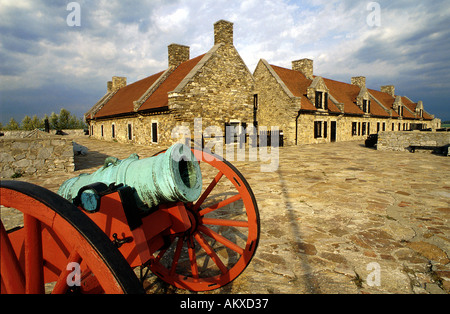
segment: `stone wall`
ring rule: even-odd
[[[4,138],[24,138],[35,132],[35,130],[30,131],[18,130],[16,131],[2,131],[0,132],[4,133]],[[84,130],[82,129],[64,129],[62,131],[64,135],[75,137],[84,136],[85,134]],[[50,130],[49,135],[54,135],[56,134],[56,130]]]
[[[10,178],[16,174],[24,174],[29,175],[45,173],[56,171],[70,172],[74,172],[74,163],[73,144],[71,139],[67,139],[60,137],[54,137],[50,138],[4,138],[0,139],[0,177],[5,178]]]
[[[269,129],[273,126],[278,126],[279,130],[283,131],[284,140],[284,144],[288,146],[296,144],[296,119],[300,110],[301,98],[295,98],[290,91],[281,80],[277,80],[272,70],[265,60],[261,60],[256,69],[254,74],[256,89],[258,92],[258,103],[257,120],[259,126],[265,126]]]
[[[418,131],[406,132],[381,132],[378,137],[377,149],[385,151],[408,151],[410,146],[442,146],[450,144],[450,132],[424,132]]]
[[[202,118],[203,129],[210,126],[218,126],[224,131],[225,124],[231,121],[245,123],[249,126],[253,121],[253,106],[254,84],[253,77],[233,45],[218,44],[209,51],[192,72],[193,76],[185,78],[185,84],[180,84],[173,92],[169,93],[169,107],[173,112],[178,125],[189,125],[192,135],[194,118]]]
[[[383,131],[392,132],[392,128],[396,131],[405,129],[405,130],[409,129],[413,121],[392,119],[377,117],[358,117],[339,115],[331,115],[326,113],[318,114],[313,114],[303,113],[298,117],[297,134],[297,140],[298,144],[311,144],[332,142],[331,133],[332,135],[332,122],[336,122],[336,134],[335,141],[338,142],[343,141],[364,140],[371,134],[376,134]],[[314,123],[317,121],[322,122],[322,136],[318,138],[314,138]],[[325,125],[327,129],[325,133]]]
[[[106,120],[90,120],[92,134],[91,137],[102,140],[113,141],[124,143],[134,143],[142,145],[149,145],[156,144],[166,146],[170,145],[171,133],[176,124],[173,114],[169,111],[151,115],[139,115]],[[152,123],[157,123],[157,141],[153,143],[152,130]],[[113,124],[114,126],[114,138],[113,135]],[[131,131],[131,136],[129,136],[129,131]]]

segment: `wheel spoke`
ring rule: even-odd
[[[6,288],[8,293],[21,294],[25,293],[25,277],[22,270],[9,238],[7,233],[4,227],[3,223],[0,223],[0,241],[1,239],[0,248],[1,246],[0,253],[1,257],[0,260],[0,267],[2,268],[1,275],[1,279]]]
[[[223,174],[220,170],[219,172],[202,195],[201,196],[194,206],[192,210],[197,211],[200,207],[204,201],[209,195],[214,188],[220,180],[222,178]]]
[[[197,263],[196,258],[194,243],[192,236],[189,236],[188,241],[188,250],[190,262],[191,269],[192,275],[194,279],[195,280],[199,278],[198,267]]]
[[[208,255],[218,267],[223,275],[224,274],[228,271],[228,269],[223,263],[213,249],[201,235],[198,231],[195,235],[195,239],[205,251]]]
[[[67,269],[63,269],[60,275],[59,276],[55,286],[52,292],[52,294],[63,294],[67,292],[68,287],[67,282],[67,278],[68,276],[72,271],[73,270],[65,268]],[[74,250],[70,255],[68,259],[66,265],[68,265],[71,263],[76,263],[81,264],[82,259],[78,252]]]
[[[183,237],[180,237],[177,243],[177,244],[174,256],[171,267],[170,271],[170,275],[174,275],[175,273],[176,268],[178,264],[178,260],[179,260],[181,254],[182,248],[184,241],[183,242]]]
[[[45,293],[43,269],[43,260],[42,243],[41,226],[40,222],[35,218],[29,215],[24,214],[25,243],[25,268],[26,288],[25,292],[31,294],[41,294]]]
[[[203,216],[209,213],[228,205],[241,199],[243,197],[239,194],[235,195],[218,203],[204,209],[199,212],[200,216]]]
[[[241,255],[245,254],[244,253],[244,249],[243,249],[231,241],[215,232],[212,230],[204,226],[199,226],[199,230],[206,235],[212,238],[221,243],[227,247]]]
[[[243,227],[248,228],[249,226],[248,222],[247,221],[235,220],[223,219],[203,218],[202,221],[203,224],[210,225],[226,226],[235,227]]]

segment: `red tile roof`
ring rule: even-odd
[[[387,93],[371,89],[368,89],[369,93],[379,101],[387,110],[391,110],[392,112],[392,117],[398,117],[398,113],[393,110],[393,104],[395,100],[396,99]]]
[[[407,97],[401,97],[403,105],[409,109],[404,108],[403,112],[403,116],[404,118],[408,118],[415,119],[415,110],[416,104],[412,103]],[[411,111],[411,112],[409,111],[410,109]]]
[[[408,107],[413,113],[417,113],[416,112],[417,103],[413,103],[411,100],[406,97],[402,97],[402,101],[404,105]],[[428,120],[432,120],[433,118],[431,115],[424,111],[423,112],[423,119]],[[419,116],[418,118],[420,118]]]
[[[133,102],[139,99],[148,89],[164,72],[164,71],[158,73],[126,86],[118,90],[116,94],[95,114],[95,118],[105,117],[110,116],[117,115],[134,111],[134,107]]]
[[[99,118],[125,114],[134,112],[134,107],[133,102],[139,100],[146,92],[162,75],[166,71],[163,71],[126,86],[117,91],[117,93],[95,114],[94,118]],[[168,93],[174,90],[203,57],[203,55],[187,61],[179,65],[158,87],[142,105],[138,111],[153,109],[163,108],[168,105]]]
[[[301,72],[273,65],[270,65],[275,72],[295,97],[301,97],[301,102],[302,110],[313,111],[318,111],[312,102],[307,98],[307,88],[311,85],[312,80],[306,78]],[[356,99],[360,92],[360,88],[355,85],[324,78],[323,79],[331,95],[340,103],[344,104],[344,113],[362,115],[365,113],[356,105]],[[387,93],[371,89],[367,90],[377,101],[371,100],[371,113],[373,116],[390,117],[390,110],[394,118],[400,117],[393,109],[393,105],[395,101],[395,97],[393,97]],[[402,102],[404,106],[408,108],[403,110],[403,118],[416,119],[415,112],[417,104],[413,102],[406,97],[402,97]],[[331,101],[329,101],[329,112],[340,112],[336,105]],[[432,120],[432,116],[424,111],[423,114],[423,119],[428,120]]]
[[[198,63],[202,59],[204,55],[202,55],[187,61],[179,65],[170,75],[144,103],[139,110],[145,110],[159,108],[164,107],[168,105],[168,93],[174,90],[189,73]]]
[[[344,113],[350,114],[354,114],[363,115],[364,113],[356,104],[356,99],[360,92],[360,88],[358,86],[337,81],[329,79],[324,78],[324,81],[329,90],[331,95],[339,102],[344,104]]]
[[[303,110],[309,110],[316,111],[317,109],[310,101],[306,96],[306,91],[308,86],[310,86],[312,81],[308,79],[300,72],[291,70],[273,65],[270,65],[276,73],[295,97],[301,97],[301,106]]]
[[[306,96],[307,92],[307,88],[311,85],[312,81],[306,78],[301,72],[272,65],[270,65],[294,96],[301,97],[301,102],[302,110],[316,111],[316,108]],[[356,105],[356,99],[360,92],[360,88],[358,86],[333,80],[325,78],[323,78],[325,83],[329,90],[331,95],[340,103],[344,104],[344,113],[362,115],[365,113]],[[371,111],[372,115],[389,117],[389,113],[384,110],[377,102],[371,101]],[[329,111],[339,113],[340,111],[332,101],[328,101]],[[394,100],[391,96],[392,100],[392,104]],[[380,101],[384,105],[384,101]]]

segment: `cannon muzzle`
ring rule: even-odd
[[[129,158],[122,160],[112,157],[106,158],[104,166],[92,174],[84,174],[66,181],[59,187],[58,194],[72,202],[78,196],[80,189],[91,184],[100,182],[108,186],[112,184],[128,186],[135,189],[134,196],[138,207],[145,209],[152,208],[162,203],[182,201],[183,202],[192,202],[199,198],[202,188],[202,177],[199,164],[191,150],[187,146],[180,144],[175,144],[165,152],[153,157],[147,158],[140,160],[137,154],[132,154]],[[94,206],[90,210],[95,211]],[[86,211],[90,209],[85,207]]]

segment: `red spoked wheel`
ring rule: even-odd
[[[74,291],[90,293],[144,293],[142,285],[125,259],[99,227],[74,205],[58,195],[46,189],[29,183],[13,181],[2,181],[0,187],[2,211],[1,232],[1,293],[28,293],[33,294],[50,292],[59,293]],[[23,226],[13,226],[5,213],[6,211],[15,212],[16,216],[22,213],[23,221]]]
[[[193,203],[185,204],[192,226],[186,233],[169,237],[170,245],[155,254],[149,266],[150,270],[164,281],[176,287],[193,291],[205,291],[220,288],[237,278],[246,268],[255,253],[258,244],[260,230],[259,213],[254,195],[248,183],[238,170],[227,161],[216,155],[203,152],[199,150],[193,150],[194,154],[199,162],[202,173],[204,190],[199,199]]]

